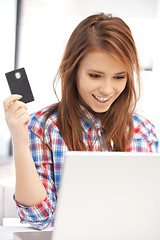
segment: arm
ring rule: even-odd
[[[28,207],[24,206],[17,201],[16,202],[18,213],[20,218],[22,222],[30,223],[33,227],[40,229],[44,229],[44,228],[49,226],[53,226],[55,210],[56,202],[56,191],[54,179],[53,167],[52,152],[49,147],[45,144],[45,156],[44,158],[43,151],[43,143],[40,138],[40,137],[36,135],[33,131],[29,129],[29,134],[30,138],[29,143],[31,152],[32,152],[34,163],[40,179],[45,188],[47,193],[47,197],[40,203],[34,206],[30,207]]]
[[[34,163],[28,146],[15,144],[13,143],[13,149],[15,162],[16,176],[15,199],[20,203],[25,206],[30,206],[30,207],[38,204],[42,202],[46,197],[46,191],[42,183],[41,182],[39,177]]]
[[[29,149],[28,143],[29,139],[28,130],[28,124],[30,120],[29,114],[28,114],[26,105],[22,102],[18,101],[21,97],[18,95],[12,95],[4,101],[4,106],[6,121],[10,131],[12,137],[14,157],[15,162],[16,176],[16,180],[15,197],[18,202],[25,206],[33,206],[43,201],[46,197],[46,190],[41,182],[39,177]]]
[[[28,114],[27,109],[25,104],[19,101],[20,97],[19,95],[13,95],[4,101],[4,107],[6,120],[12,137],[14,153],[16,176],[16,189],[14,198],[16,202],[18,213],[20,217],[22,222],[26,222],[30,223],[34,227],[41,229],[53,225],[56,199],[55,196],[55,191],[53,175],[53,166],[52,153],[50,149],[46,147],[46,155],[44,160],[42,152],[42,142],[39,137],[35,135],[29,130],[30,137],[28,133],[28,125],[30,118]],[[30,151],[30,150],[32,151],[32,156]],[[33,139],[33,134],[34,136],[34,142]],[[33,154],[34,160],[32,157]]]

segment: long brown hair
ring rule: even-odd
[[[68,41],[58,72],[54,81],[54,87],[59,79],[61,79],[61,85],[62,97],[59,103],[47,111],[46,120],[57,110],[58,116],[58,127],[61,135],[69,149],[73,151],[85,151],[86,149],[83,140],[81,125],[80,120],[84,114],[80,107],[78,99],[78,93],[76,85],[76,78],[77,70],[82,59],[89,51],[99,48],[104,50],[125,64],[127,68],[127,83],[125,89],[112,105],[108,111],[104,115],[104,120],[103,124],[104,128],[103,133],[103,146],[111,146],[111,139],[114,143],[113,151],[126,151],[127,145],[132,137],[133,135],[133,112],[139,97],[139,89],[137,94],[137,91],[135,87],[135,80],[136,78],[140,90],[140,68],[135,43],[133,39],[131,31],[124,21],[120,18],[116,17],[112,17],[112,15],[105,15],[104,13],[100,13],[88,17],[79,24],[73,32]],[[125,132],[127,128],[129,132]]]

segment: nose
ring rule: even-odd
[[[105,96],[110,95],[112,93],[113,89],[113,84],[110,78],[104,78],[103,80],[102,78],[101,84],[99,89],[102,95],[103,94]]]

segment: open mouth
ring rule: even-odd
[[[92,95],[98,102],[103,103],[107,102],[111,97],[107,98],[99,97],[93,94]]]

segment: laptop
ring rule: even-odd
[[[41,231],[37,230],[39,231],[35,231],[21,232],[17,232],[13,233],[13,240],[51,240],[52,235],[52,231]]]
[[[65,156],[63,171],[61,181],[57,203],[54,228],[49,240],[125,240],[160,240],[160,154],[156,153],[142,153],[98,152],[67,152]],[[47,240],[46,236],[44,239]]]

